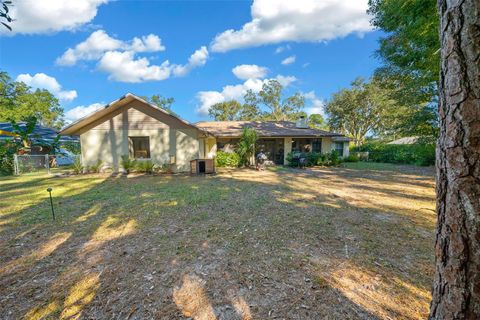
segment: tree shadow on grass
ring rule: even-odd
[[[0,313],[12,318],[48,316],[58,318],[92,317],[97,318],[156,318],[173,319],[188,316],[201,320],[204,314],[222,319],[266,318],[276,316],[292,319],[319,318],[371,319],[398,316],[406,304],[396,307],[389,301],[374,302],[381,294],[395,303],[405,294],[410,294],[422,309],[426,303],[421,295],[424,291],[424,268],[428,268],[428,259],[414,254],[400,261],[405,252],[390,231],[398,221],[376,220],[375,214],[386,214],[381,208],[372,212],[370,207],[354,206],[341,197],[320,193],[310,186],[299,190],[298,185],[306,177],[274,174],[262,175],[238,172],[228,176],[108,177],[74,193],[67,190],[54,201],[60,213],[55,225],[49,219],[47,198],[15,211],[16,221],[6,225],[0,236],[8,247],[0,252],[1,260],[6,262],[7,275],[0,277]],[[413,251],[424,250],[425,245],[409,239],[417,233],[408,226],[399,226],[400,239]],[[66,186],[74,186],[75,178],[58,181]],[[309,202],[294,200],[298,193],[313,200]],[[419,280],[412,276],[415,269],[423,271]],[[413,318],[416,311],[406,310],[405,318]],[[35,212],[39,219],[28,220]],[[38,188],[46,187],[39,181]]]

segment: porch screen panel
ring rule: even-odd
[[[312,152],[318,153],[322,152],[321,151],[322,140],[320,139],[312,139]]]

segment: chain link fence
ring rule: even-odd
[[[30,155],[27,154],[23,155],[14,155],[14,171],[15,175],[18,175],[26,173],[41,172],[50,173],[51,166],[54,161],[54,157],[47,154],[43,155]]]

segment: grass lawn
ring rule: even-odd
[[[357,163],[335,168],[317,168],[304,170],[276,169],[259,172],[248,170],[224,170],[213,176],[119,176],[91,175],[60,177],[40,175],[0,178],[0,318],[61,319],[146,319],[288,319],[419,319],[427,316],[433,270],[434,214],[434,178],[432,168]],[[52,187],[57,220],[52,222],[47,187]]]

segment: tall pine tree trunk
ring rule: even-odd
[[[438,218],[435,250],[436,254],[436,267],[430,315],[430,319],[480,319],[480,0],[437,0],[440,15],[441,53],[440,102],[440,135],[437,148],[437,210]]]

